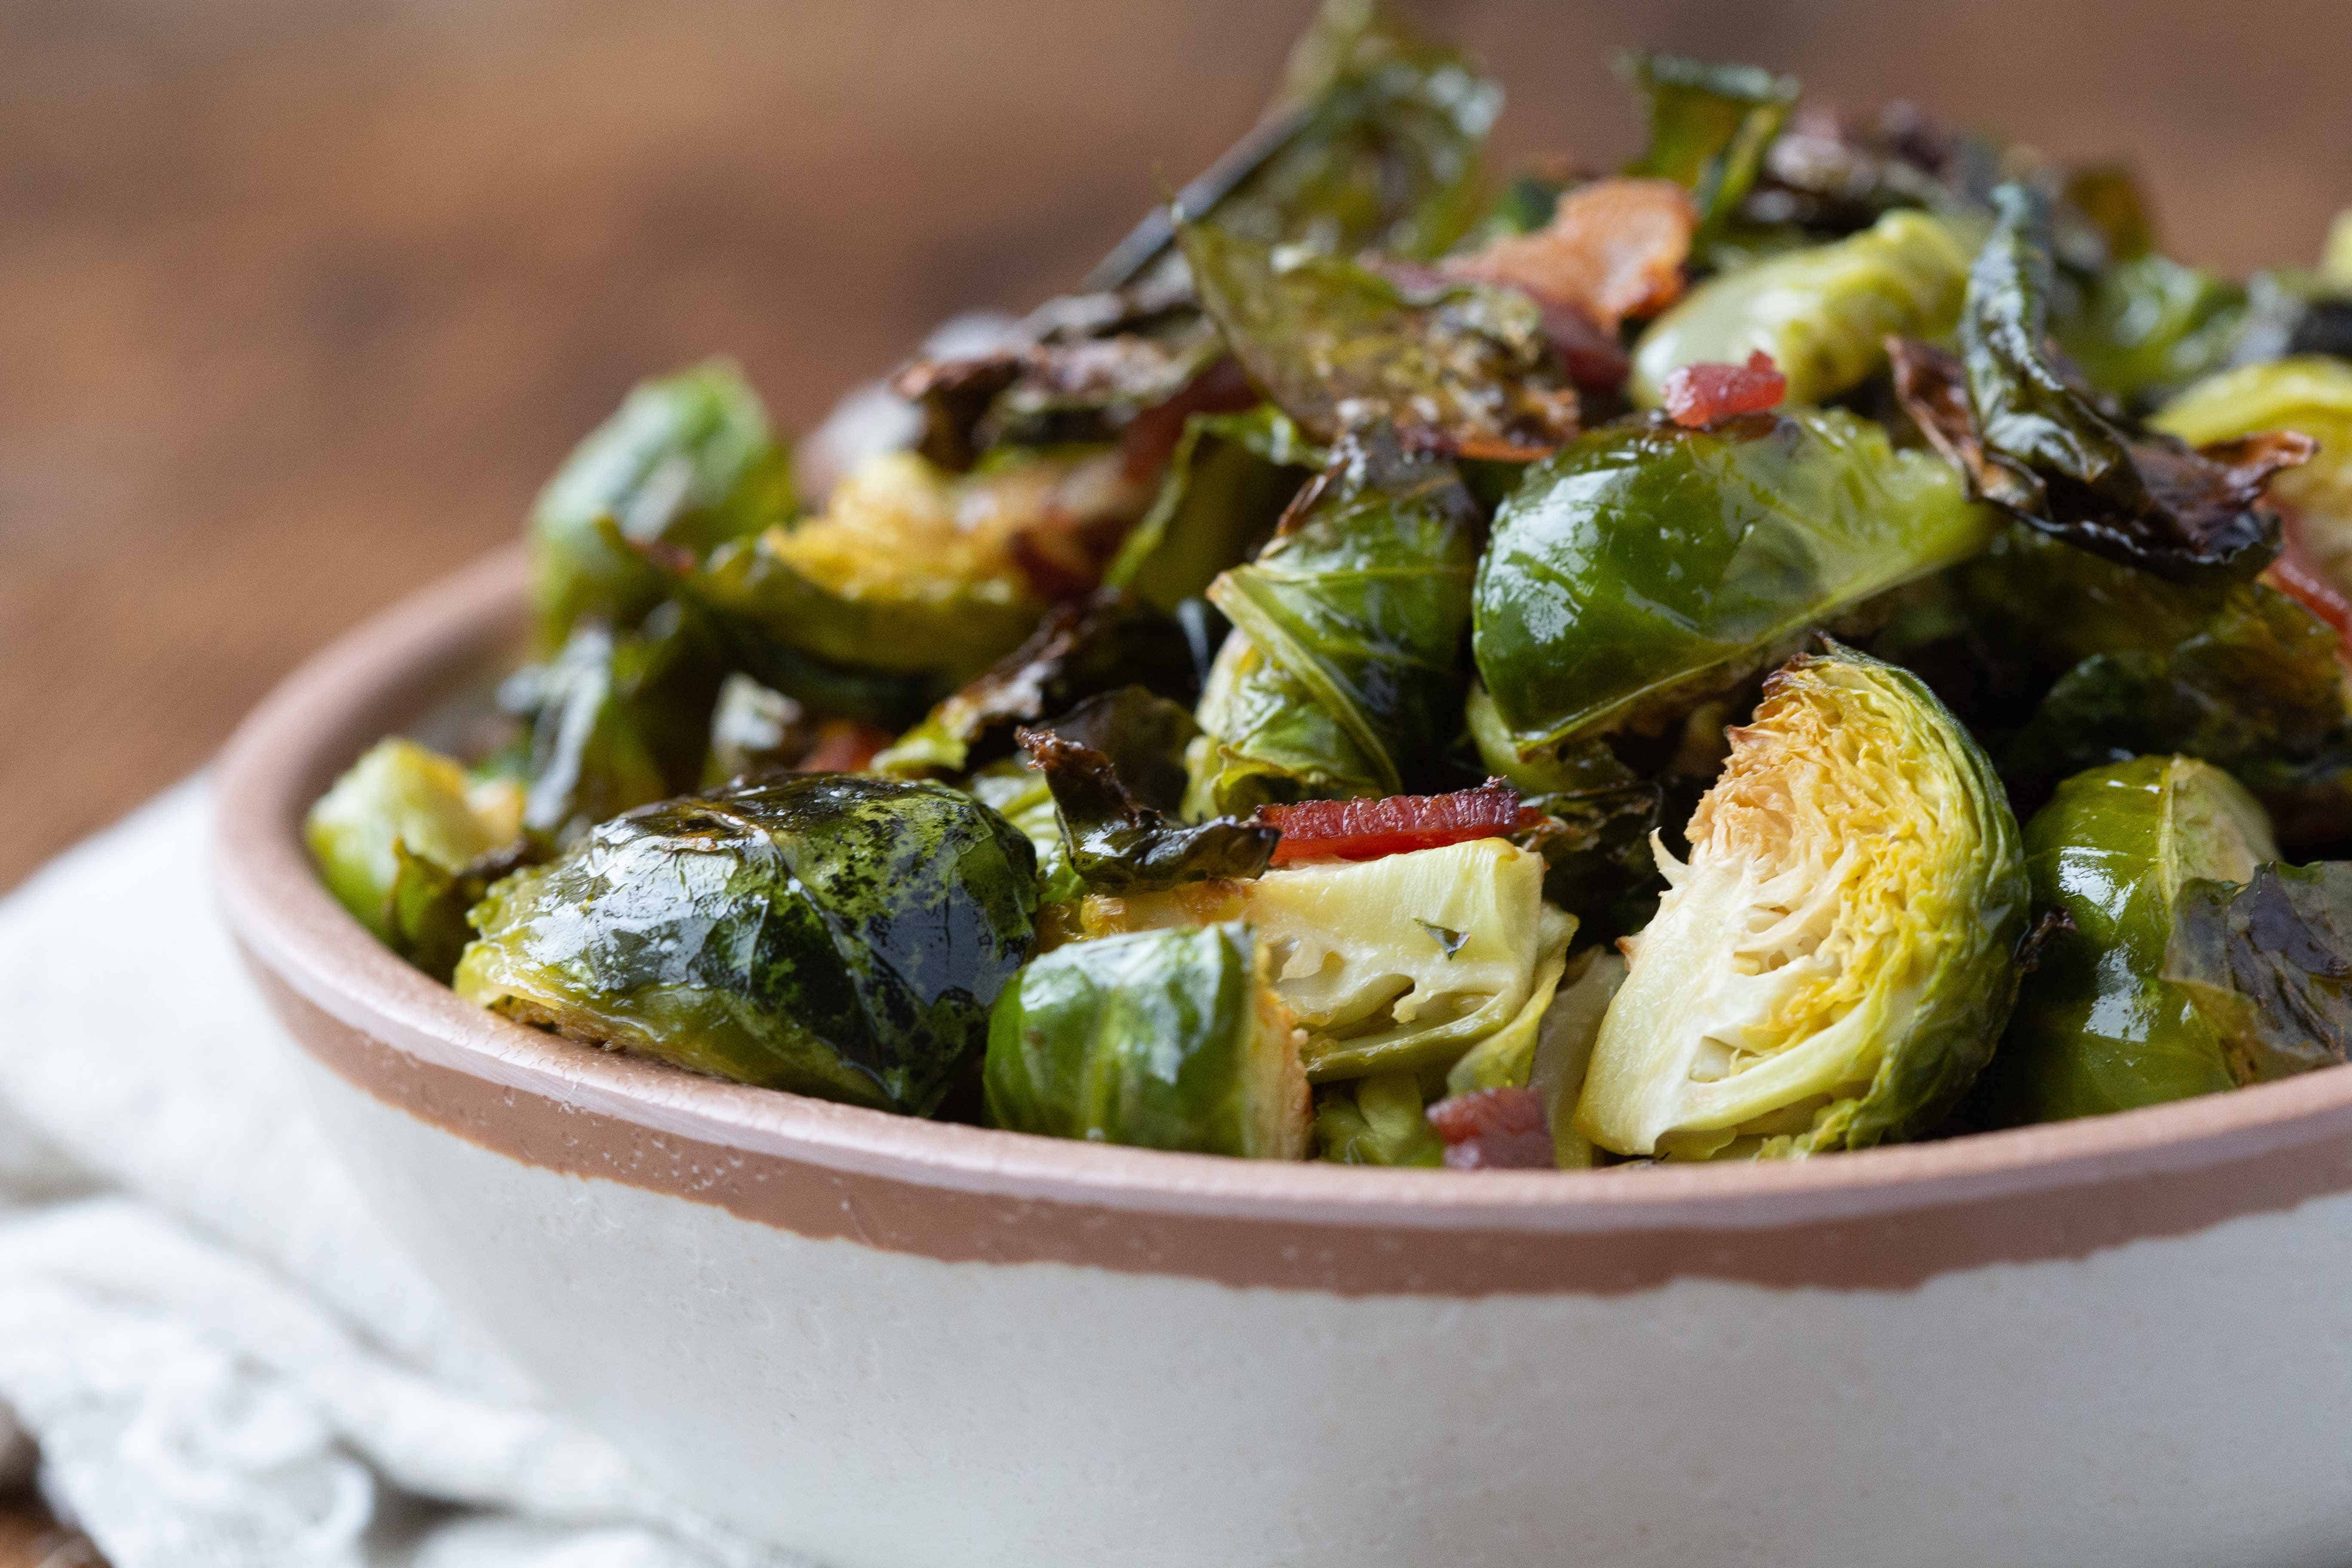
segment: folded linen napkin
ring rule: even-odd
[[[290,1073],[293,1049],[245,974],[212,906],[206,861],[209,799],[202,779],[184,784],[60,858],[0,903],[0,1466],[8,1463],[13,1421],[37,1442],[42,1488],[119,1568],[780,1568],[802,1561],[745,1541],[666,1501],[609,1447],[538,1405],[526,1379],[471,1336],[374,1223],[309,1118]]]

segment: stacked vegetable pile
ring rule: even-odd
[[[1647,57],[1626,69],[1650,107],[1649,148],[1621,175],[1545,169],[1487,192],[1480,150],[1501,95],[1470,63],[1351,0],[1332,0],[1262,125],[1066,297],[982,353],[919,360],[898,374],[907,439],[862,455],[809,506],[749,386],[717,363],[640,387],[549,484],[530,521],[539,658],[501,689],[509,738],[463,761],[387,740],[316,805],[310,843],[337,897],[402,955],[514,1019],[742,1082],[1035,1133],[1246,1156],[1470,1166],[1790,1156],[2145,1105],[2343,1062],[2352,1015],[2352,223],[2321,270],[2229,282],[2165,258],[2125,174],[2062,168],[1898,107],[1865,121],[1807,109],[1771,74]]]

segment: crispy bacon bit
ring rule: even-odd
[[[794,771],[803,773],[854,773],[867,769],[875,757],[893,742],[893,734],[874,725],[853,720],[827,720],[820,728],[815,743],[796,765]]]
[[[1449,272],[1521,289],[1544,304],[1578,310],[1612,335],[1625,319],[1652,316],[1677,300],[1684,289],[1684,271],[1698,216],[1688,192],[1672,180],[1609,178],[1581,187],[1562,196],[1549,225],[1533,234],[1499,238],[1472,256],[1447,264]]]
[[[1769,354],[1760,350],[1752,352],[1745,366],[1714,363],[1699,363],[1676,368],[1668,374],[1662,389],[1664,408],[1675,423],[1686,427],[1700,427],[1734,416],[1766,411],[1780,405],[1786,395],[1787,381]]]
[[[2352,664],[2352,597],[2327,574],[2311,550],[2305,523],[2298,513],[2284,507],[2276,507],[2282,517],[2281,552],[2263,574],[2263,581],[2298,601],[2336,632],[2340,640],[2339,658]]]
[[[1557,1163],[1551,1136],[1547,1130],[1541,1099],[1533,1089],[1520,1088],[1497,1088],[1450,1097],[1429,1108],[1426,1120],[1446,1145],[1444,1161],[1448,1167],[1461,1169],[1551,1168]]]
[[[1363,860],[1507,834],[1530,824],[1525,818],[1541,813],[1521,811],[1516,789],[1497,777],[1476,788],[1432,796],[1400,795],[1370,800],[1321,801],[1260,807],[1256,819],[1282,831],[1271,860],[1276,866],[1314,859]]]

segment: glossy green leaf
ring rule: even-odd
[[[1479,513],[1451,463],[1407,457],[1382,437],[1347,445],[1255,561],[1222,574],[1209,595],[1234,624],[1199,707],[1206,741],[1197,751],[1191,809],[1205,815],[1308,795],[1379,795],[1399,793],[1437,757],[1458,731],[1466,678],[1462,644],[1469,611],[1469,583],[1481,531]]]
[[[1474,642],[1479,674],[1513,742],[1524,753],[1628,726],[1651,732],[1788,653],[1811,627],[1830,624],[1867,598],[1976,553],[1994,533],[1994,513],[1969,501],[1958,479],[1929,453],[1893,450],[1880,427],[1837,410],[1752,416],[1699,431],[1655,420],[1597,430],[1534,468],[1501,511],[1477,575]]]
[[[921,1114],[930,1111],[985,1042],[989,1007],[1030,953],[1037,900],[1034,851],[1020,834],[978,801],[941,785],[837,773],[780,777],[634,812],[599,827],[552,865],[522,872],[493,888],[473,916],[481,936],[460,962],[454,984],[466,997],[576,1039],[636,1052],[724,1079]]]
[[[764,407],[732,363],[717,360],[684,373],[639,384],[609,420],[582,442],[541,494],[530,516],[531,597],[542,648],[560,647],[582,617],[599,618],[625,630],[668,595],[665,578],[628,546],[656,542],[700,552],[751,534],[791,515],[795,507],[788,455],[771,436]]]
[[[1629,395],[1637,406],[1657,407],[1666,376],[1677,367],[1703,362],[1744,364],[1754,352],[1767,353],[1788,379],[1789,402],[1816,404],[1851,390],[1885,366],[1887,336],[1940,338],[1957,323],[1966,286],[1969,258],[1950,222],[1915,211],[1898,211],[1881,218],[1873,227],[1834,243],[1801,248],[1709,279],[1650,325],[1636,348]]]
[[[1529,1084],[1542,1099],[1547,1124],[1553,1133],[1555,1165],[1563,1170],[1591,1168],[1599,1163],[1600,1150],[1575,1124],[1574,1111],[1589,1072],[1591,1057],[1609,1007],[1629,972],[1625,958],[1612,947],[1594,947],[1576,955],[1568,964],[1559,988],[1541,1022]]]
[[[1286,1015],[1260,980],[1255,944],[1248,926],[1234,922],[1206,927],[1146,931],[1061,946],[1034,961],[998,1001],[989,1035],[984,1079],[990,1121],[1008,1130],[1162,1149],[1264,1158],[1300,1158],[1306,1153],[1309,1117],[1308,1092]]]
[[[1105,578],[1109,584],[1129,589],[1147,603],[1171,612],[1184,599],[1202,595],[1218,574],[1248,559],[1266,538],[1300,486],[1328,460],[1328,451],[1307,440],[1291,419],[1269,404],[1242,414],[1192,416],[1188,421],[1151,509],[1129,536]]]
[[[1765,153],[1784,124],[1800,90],[1795,80],[1749,66],[1709,63],[1663,54],[1633,54],[1622,58],[1619,69],[1647,99],[1649,142],[1644,153],[1625,169],[1629,174],[1673,179],[1692,191],[1702,216],[1702,232],[1710,232],[1728,220],[1753,184]]]
[[[1395,426],[1412,445],[1475,457],[1524,457],[1549,450],[1576,430],[1577,399],[1548,356],[1540,308],[1524,292],[1442,277],[1411,289],[1353,260],[1281,250],[1207,224],[1183,225],[1181,237],[1199,297],[1253,381],[1314,440],[1325,443],[1376,423]]]
[[[2044,1121],[2100,1113],[2225,1089],[2233,1085],[2220,1039],[2183,992],[2162,978],[2179,894],[2195,878],[2242,882],[2276,852],[2260,806],[2223,772],[2189,759],[2150,755],[2086,772],[2066,780],[2027,826],[2025,842],[2036,907],[2064,911],[2073,927],[2051,937],[2024,984],[1988,1086],[1994,1119],[2006,1122]]]
[[[1923,1135],[1958,1101],[1990,1058],[2015,994],[2015,949],[2028,921],[2028,892],[2016,827],[1997,774],[1969,736],[1911,674],[1833,645],[1780,669],[1688,826],[1689,861],[1664,867],[1671,886],[1648,927],[1624,942],[1631,967],[1608,1009],[1573,1121],[1585,1138],[1618,1154],[1696,1158],[1803,1155]]]
[[[2232,1078],[2238,1084],[2272,1080],[2344,1063],[2352,1046],[2352,863],[2332,862],[2300,868],[2265,863],[2241,880],[2191,880],[2180,888],[2161,978],[2185,994],[2220,1042]]]

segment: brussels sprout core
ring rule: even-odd
[[[1701,1158],[1726,1153],[1793,1153],[1864,1145],[1924,1130],[1980,1070],[2013,997],[2015,944],[2028,902],[2014,821],[1983,755],[1913,677],[1839,648],[1795,660],[1772,678],[1752,724],[1732,731],[1732,756],[1689,822],[1690,862],[1658,854],[1670,886],[1650,927],[1627,942],[1632,966],[1603,1022],[1575,1126],[1596,1143],[1619,1153]]]

